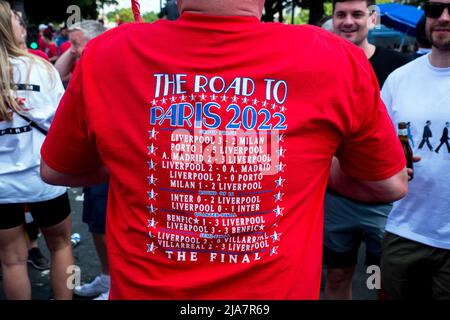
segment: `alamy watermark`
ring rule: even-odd
[[[70,15],[66,21],[66,24],[68,28],[72,27],[75,24],[81,22],[81,9],[79,6],[75,5],[69,5],[71,6],[67,7],[66,13]]]
[[[381,270],[379,266],[377,265],[371,265],[367,267],[366,272],[369,276],[366,281],[366,285],[369,290],[373,290],[375,289],[380,290],[381,288]]]
[[[66,282],[66,285],[68,289],[73,290],[75,287],[80,286],[81,282],[81,269],[79,266],[75,265],[71,265],[67,267],[66,272],[69,275]]]

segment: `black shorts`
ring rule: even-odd
[[[40,228],[50,227],[59,223],[68,217],[71,211],[70,204],[67,192],[56,198],[49,200],[40,202],[12,204],[0,204],[0,230],[9,229],[25,224],[25,204],[27,205],[32,216]]]

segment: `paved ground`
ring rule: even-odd
[[[71,204],[73,212],[73,232],[78,232],[81,236],[81,241],[74,249],[75,264],[81,268],[81,283],[88,282],[94,279],[96,275],[100,272],[99,264],[91,238],[86,225],[82,223],[81,219],[82,205],[82,193],[80,188],[69,189],[69,195],[71,200]],[[52,293],[50,288],[48,271],[41,272],[36,270],[30,266],[29,271],[30,278],[32,285],[32,298],[38,300],[48,300],[52,298]],[[357,272],[353,282],[353,298],[361,300],[372,300],[377,297],[374,291],[367,289],[366,283],[368,276],[365,268],[360,261],[357,267]],[[44,254],[48,257],[48,252],[41,236],[39,239],[40,247]],[[2,282],[0,278],[0,300],[6,299],[5,298],[2,288]],[[323,297],[323,285],[324,279],[322,279],[322,286],[321,297]],[[361,260],[364,258],[363,254],[360,254]],[[326,270],[323,275],[326,277]]]

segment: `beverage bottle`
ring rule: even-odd
[[[72,247],[73,247],[77,246],[81,240],[81,237],[79,233],[74,233],[71,235],[71,239]]]
[[[406,158],[407,164],[407,168],[409,168],[413,169],[413,153],[411,147],[409,143],[408,134],[408,126],[406,122],[399,122],[398,125],[398,136],[402,146]],[[413,178],[413,173],[410,178],[411,181]]]

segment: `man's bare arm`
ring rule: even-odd
[[[100,167],[96,171],[84,174],[80,174],[74,175],[61,173],[52,169],[42,160],[41,162],[40,173],[43,180],[45,182],[52,185],[57,185],[73,187],[78,187],[95,185],[103,183],[108,181],[109,175],[106,167]]]
[[[398,200],[404,197],[408,190],[408,176],[406,168],[405,168],[393,176],[385,180],[373,181],[365,181],[359,180],[347,175],[341,170],[338,159],[334,157],[332,163],[330,175],[328,182],[328,187],[338,192],[344,196],[353,199],[366,202],[378,202],[387,203]]]
[[[70,50],[72,49],[68,49],[59,57],[55,64],[55,67],[59,73],[62,79],[66,79],[71,73],[74,65],[75,65],[77,58],[75,54]]]

